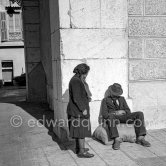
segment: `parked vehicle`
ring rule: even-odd
[[[24,73],[25,74],[21,74],[21,75],[14,78],[15,82],[19,85],[21,86],[25,86],[26,84],[26,74]]]

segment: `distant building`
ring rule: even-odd
[[[6,82],[13,82],[13,78],[20,75],[25,72],[25,67],[24,48],[23,38],[22,23],[22,13],[20,9],[19,14],[13,14],[13,16],[12,17],[8,15],[5,9],[5,7],[10,5],[8,0],[0,0],[0,79],[1,85],[5,83]],[[12,4],[12,6],[19,6],[16,4]]]

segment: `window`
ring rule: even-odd
[[[1,24],[1,40],[3,41],[7,41],[7,26],[6,17],[6,13],[5,12],[1,12],[0,14]]]
[[[4,6],[8,6],[9,5],[9,1],[5,0],[0,0],[0,5]]]
[[[14,14],[13,17],[8,16],[9,26],[8,33],[10,42],[12,40],[21,40],[22,38],[22,29],[21,18],[21,14]]]
[[[21,14],[13,14],[13,17],[11,17],[4,12],[2,12],[0,13],[1,15],[1,41],[13,41],[22,40],[22,23]]]

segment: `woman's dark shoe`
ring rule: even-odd
[[[150,147],[152,145],[150,143],[143,138],[144,139],[138,139],[137,138],[136,143],[146,147]]]
[[[90,152],[82,152],[84,153],[79,153],[76,155],[80,158],[90,158],[94,157],[94,155],[89,153]]]
[[[89,150],[89,148],[84,148],[84,152],[88,152]],[[76,154],[78,154],[79,153],[79,149],[77,148],[76,150]]]
[[[84,152],[90,151],[89,150],[89,148],[84,148]]]
[[[119,150],[120,148],[120,141],[119,140],[115,140],[112,148],[115,150]]]

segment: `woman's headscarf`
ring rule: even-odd
[[[87,74],[90,69],[90,67],[86,64],[84,63],[82,63],[78,65],[74,68],[73,73],[75,73],[80,76],[84,74]],[[81,80],[83,83],[87,94],[88,98],[91,98],[92,95],[89,88],[88,83],[87,85],[86,81],[81,79]]]
[[[78,65],[74,68],[73,73],[75,73],[79,75],[85,74],[88,73],[89,69],[90,71],[90,68],[87,64],[83,63],[82,63]]]

